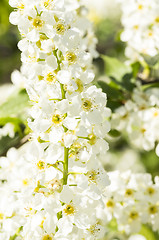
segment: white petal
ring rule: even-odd
[[[52,55],[50,57],[49,55],[46,59],[46,62],[52,69],[53,70],[57,69],[58,66],[56,57]]]

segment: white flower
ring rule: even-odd
[[[146,240],[146,239],[143,235],[137,234],[133,235],[128,239],[131,240]]]

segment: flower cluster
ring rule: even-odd
[[[105,200],[106,206],[105,210],[109,221],[116,219],[119,231],[124,232],[127,234],[140,232],[142,224],[147,224],[151,225],[154,231],[159,231],[159,178],[156,176],[154,183],[150,174],[134,174],[130,171],[125,172],[121,173],[121,172],[116,171],[114,172],[110,172],[109,175],[111,183],[107,188],[107,192],[108,196]]]
[[[158,88],[151,88],[143,91],[141,86],[134,89],[131,99],[126,101],[124,105],[116,109],[115,113],[112,114],[112,127],[123,133],[129,140],[131,144],[142,150],[143,149],[147,151],[154,149],[155,143],[159,141],[159,134],[158,130],[159,118],[159,97]]]
[[[21,70],[30,99],[33,105],[30,111],[29,127],[32,131],[32,141],[27,148],[24,155],[20,158],[11,174],[11,181],[5,180],[6,185],[10,182],[12,195],[10,195],[16,202],[10,212],[3,213],[1,228],[1,239],[8,240],[10,236],[14,236],[18,239],[33,240],[47,240],[58,239],[62,240],[73,239],[101,239],[104,235],[105,229],[102,225],[102,219],[98,212],[104,209],[103,195],[109,182],[108,177],[98,159],[104,157],[108,149],[108,145],[104,138],[110,127],[107,119],[111,112],[106,106],[106,94],[90,84],[94,78],[92,67],[92,59],[97,56],[95,49],[96,39],[93,34],[92,27],[86,16],[87,12],[79,0],[16,0],[10,0],[10,5],[16,9],[10,16],[10,21],[17,26],[23,39],[17,45],[22,52],[21,57],[23,64]],[[11,223],[6,231],[6,221]],[[19,174],[16,178],[14,173]],[[25,168],[21,166],[26,163]]]
[[[105,169],[110,171],[114,171],[117,170],[121,172],[124,172],[130,169],[132,173],[145,173],[146,171],[144,164],[141,160],[141,156],[140,156],[139,152],[135,151],[135,149],[127,148],[124,149],[116,150],[116,152],[111,151],[111,148],[106,154],[106,156],[102,163]],[[129,158],[129,162],[128,160]]]
[[[158,54],[159,52],[159,45],[158,43],[159,33],[158,29],[159,25],[159,18],[158,14],[159,8],[159,1],[157,0],[149,1],[151,0],[131,0],[127,1],[123,0],[116,0],[121,3],[123,15],[122,18],[122,23],[124,27],[124,30],[121,35],[121,39],[122,41],[127,42],[126,55],[129,58],[133,60],[141,60],[142,62],[142,56],[144,55],[148,55],[152,57]]]

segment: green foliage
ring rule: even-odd
[[[5,83],[10,81],[10,75],[14,68],[19,68],[20,64],[20,53],[17,48],[18,36],[16,26],[12,26],[9,22],[9,15],[12,9],[11,8],[8,3],[10,1],[6,0],[0,0],[0,83]]]
[[[102,59],[104,60],[105,70],[105,74],[110,78],[102,81],[98,80],[96,86],[102,88],[102,89],[107,95],[108,101],[107,106],[113,111],[117,108],[124,104],[125,100],[129,98],[135,86],[133,82],[133,69],[129,66],[126,65],[122,62],[115,58],[110,57],[102,55]]]
[[[155,82],[153,83],[149,83],[142,86],[143,91],[145,91],[151,88],[159,88],[159,82]]]
[[[97,24],[95,29],[95,33],[98,39],[98,42],[97,49],[100,53],[109,55],[111,56],[125,58],[124,55],[124,53],[125,43],[121,42],[120,39],[121,28],[122,28],[121,24],[119,20],[119,16],[116,16],[116,19],[113,15],[113,17],[111,17],[104,19]]]
[[[122,134],[118,131],[114,129],[113,129],[111,130],[110,130],[108,134],[112,137],[120,137],[121,135]]]
[[[142,56],[147,64],[148,64],[149,67],[152,67],[156,65],[159,61],[159,54],[154,56],[155,57],[151,57],[148,55],[142,54]]]
[[[121,82],[124,76],[132,72],[132,71],[131,67],[130,67],[126,65],[120,61],[118,59],[106,56],[103,55],[102,57],[105,63],[105,71],[107,75],[108,76],[114,78],[116,81]]]
[[[124,95],[122,91],[123,90],[118,89],[118,87],[110,83],[108,83],[104,81],[98,81],[97,83],[97,87],[98,87],[102,88],[103,92],[105,92],[107,94],[107,98],[108,100],[107,105],[112,111],[121,106],[122,104],[123,99],[124,101]]]
[[[111,81],[115,83],[115,84],[119,86],[117,87],[123,90],[124,89],[127,91],[132,92],[133,88],[134,90],[135,84],[132,82],[134,81],[133,76],[133,69],[129,66],[128,66],[122,62],[115,58],[110,57],[106,56],[103,55],[102,57],[104,61],[105,65],[105,71],[106,75],[110,77]]]
[[[19,90],[21,91],[17,91],[10,96],[5,103],[3,103],[0,107],[0,126],[3,127],[4,125],[8,123],[12,123],[14,126],[14,130],[16,133],[15,137],[13,138],[8,137],[10,136],[3,137],[0,141],[0,155],[4,154],[9,148],[15,146],[20,142],[21,138],[23,138],[25,134],[25,130],[26,120],[27,116],[26,111],[29,106],[29,101],[28,96],[25,90]]]
[[[2,137],[2,139],[0,139],[0,156],[3,155],[5,155],[8,149],[14,146],[18,145],[19,141],[20,143],[20,138],[18,134],[15,134],[17,135],[13,138],[11,138],[8,136]]]
[[[152,231],[148,226],[144,225],[143,225],[141,229],[140,234],[144,236],[146,239],[147,240],[158,240],[159,238],[158,239],[159,236]]]
[[[29,108],[29,99],[27,94],[25,90],[21,90],[19,91],[17,93],[17,91],[9,97],[7,101],[0,106],[0,125],[3,125],[7,123],[8,122],[13,122],[13,123],[17,121],[17,122],[22,121],[22,123],[25,119],[25,111],[28,106]]]
[[[131,68],[132,66],[132,73],[134,78],[136,78],[141,68],[141,66],[140,62],[134,62],[136,63],[132,63]]]
[[[105,240],[110,239],[114,239],[115,234],[117,236],[119,236],[119,239],[127,239],[129,237],[124,233],[118,232],[118,227],[117,223],[115,219],[113,219],[109,224],[108,226],[109,230],[104,239]],[[140,234],[146,238],[146,240],[157,240],[159,239],[159,235],[158,234],[153,232],[147,225],[142,225],[141,229],[139,233]],[[113,238],[111,238],[109,237],[113,237]],[[133,233],[136,234],[138,233]],[[121,238],[120,237],[121,234]]]
[[[1,0],[0,3],[0,35],[4,34],[8,29],[9,25],[9,14],[11,10],[11,9],[9,5],[7,0]]]
[[[141,160],[144,164],[145,168],[146,168],[147,172],[151,173],[153,177],[154,176],[159,175],[159,159],[154,150],[147,152],[142,152],[141,155]]]

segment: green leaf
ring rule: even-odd
[[[121,106],[123,104],[124,96],[123,92],[119,89],[118,89],[113,86],[110,85],[112,85],[111,83],[109,84],[103,81],[98,81],[96,85],[98,87],[102,88],[103,92],[105,92],[107,95],[107,107],[111,108],[112,112],[113,111],[117,108]]]
[[[132,74],[128,74],[124,75],[124,77],[122,79],[122,84],[121,82],[122,87],[126,89],[127,91],[132,92],[133,90],[136,86],[132,81],[135,79],[132,78]]]
[[[148,152],[146,152],[144,151],[140,153],[141,159],[141,160],[143,163],[145,167],[147,172],[151,173],[153,177],[157,175],[159,175],[159,164],[158,157],[155,152],[156,151],[152,150]]]
[[[146,84],[142,86],[143,91],[145,91],[151,88],[159,88],[159,82],[155,82],[147,84]]]
[[[159,60],[159,54],[156,55],[152,57],[148,56],[150,55],[142,54],[143,57],[146,63],[151,67],[155,66],[158,62]]]
[[[14,138],[10,138],[9,136],[3,137],[0,141],[0,155],[5,154],[8,149],[17,145],[20,141],[20,139],[24,137],[24,131],[26,123],[26,116],[27,118],[26,110],[29,105],[29,99],[27,94],[25,90],[21,90],[19,91],[17,93],[17,91],[7,99],[7,101],[0,106],[0,126],[4,127],[3,126],[8,123],[12,123],[14,126],[14,130],[16,134]]]
[[[136,62],[131,65],[132,69],[133,77],[136,78],[141,68],[141,66],[140,62]]]
[[[10,138],[9,136],[2,137],[0,141],[0,156],[5,154],[9,148],[10,148],[17,145],[20,141],[20,136],[19,138],[18,133],[14,138]]]
[[[102,88],[103,92],[105,92],[107,95],[107,107],[108,107],[113,111],[117,108],[121,106],[123,104],[123,100],[125,99],[123,92],[119,89],[113,86],[117,86],[116,85],[111,83],[109,84],[103,81],[98,81],[96,85],[98,87]]]
[[[116,219],[115,218],[113,219],[109,222],[108,227],[110,231],[118,231],[118,225]]]
[[[131,67],[126,65],[122,62],[115,58],[110,57],[106,56],[103,55],[102,57],[105,63],[105,71],[108,76],[113,78],[120,82],[124,76],[125,75],[132,72],[132,71]]]
[[[114,99],[117,100],[123,100],[124,98],[123,94],[122,94],[121,90],[118,89],[103,81],[98,81],[97,83],[100,88],[102,88],[103,92],[105,92],[107,94],[108,98]]]
[[[25,111],[25,110],[29,105],[29,99],[27,94],[25,90],[22,90],[18,92],[17,91],[7,99],[7,101],[0,106],[0,119],[4,119],[9,117],[13,118],[18,117],[23,118],[23,114]]]
[[[154,233],[153,232],[148,226],[144,225],[143,225],[141,229],[140,234],[144,236],[146,239],[147,240],[158,240],[158,238],[156,238]]]
[[[114,129],[113,129],[111,130],[110,130],[108,134],[112,137],[117,137],[121,136],[121,133],[118,131]]]

